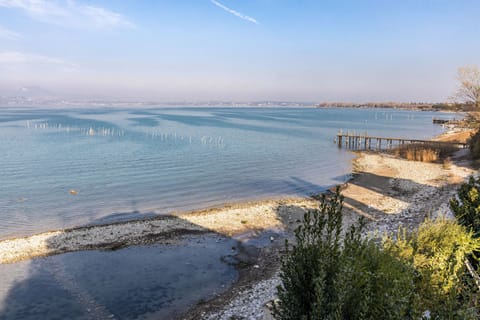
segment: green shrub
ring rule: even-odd
[[[283,283],[277,288],[278,302],[274,304],[273,314],[276,319],[283,320],[344,319],[420,319],[428,313],[430,319],[478,319],[478,293],[470,277],[466,274],[464,264],[465,257],[480,248],[480,242],[471,235],[464,227],[443,218],[423,223],[415,234],[400,230],[395,239],[391,236],[386,237],[382,247],[370,239],[362,236],[363,228],[363,221],[349,228],[346,234],[342,234],[342,217],[343,199],[337,190],[337,194],[328,200],[322,195],[319,210],[309,211],[305,214],[303,223],[295,232],[296,243],[292,245],[286,243],[287,253],[282,259],[280,277]]]
[[[314,319],[321,314],[335,314],[336,286],[337,281],[336,276],[337,268],[340,263],[340,237],[342,221],[341,213],[343,204],[342,200],[338,194],[328,203],[323,195],[319,210],[308,211],[304,216],[303,224],[298,227],[295,232],[297,243],[291,248],[286,242],[287,255],[282,259],[281,278],[283,283],[278,288],[279,304],[274,306],[274,314],[277,319]]]
[[[419,318],[419,311],[418,298],[414,290],[414,281],[416,274],[414,268],[394,257],[387,252],[382,250],[376,243],[371,240],[360,238],[357,230],[351,230],[345,238],[342,256],[342,264],[339,268],[338,283],[340,297],[338,306],[341,316],[337,319],[408,319]],[[322,319],[328,319],[328,315]]]
[[[362,238],[363,223],[351,227],[342,240],[342,214],[343,200],[337,191],[336,195],[329,200],[322,196],[319,210],[308,211],[305,215],[303,224],[296,231],[296,244],[290,247],[287,243],[287,254],[282,261],[281,273],[282,285],[278,287],[279,302],[274,306],[274,315],[276,319],[289,320],[306,319],[401,319],[418,317],[416,298],[413,288],[415,272],[413,268],[383,251],[371,240]]]
[[[480,240],[474,238],[472,233],[462,226],[453,221],[442,218],[433,221],[428,220],[421,224],[417,232],[413,233],[408,233],[403,230],[397,234],[396,240],[388,236],[384,242],[384,250],[405,263],[412,265],[418,273],[415,283],[415,290],[424,309],[429,311],[433,319],[477,319],[478,313],[475,303],[478,294],[474,293],[473,280],[467,276],[464,262],[467,256],[471,255],[474,251],[480,249]]]
[[[459,223],[464,226],[469,230],[473,232],[476,238],[480,238],[480,178],[475,179],[474,177],[470,177],[469,181],[461,186],[458,191],[458,198],[453,198],[450,202],[450,207]]]
[[[450,206],[458,222],[472,232],[475,238],[480,239],[480,178],[470,177],[468,183],[463,184],[458,191],[457,197],[450,200]],[[480,250],[478,249],[468,256],[469,261],[478,272],[480,268],[480,262],[478,258],[480,257]]]

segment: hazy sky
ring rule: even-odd
[[[199,100],[264,100],[339,101],[442,101],[453,93],[457,66],[480,63],[480,0],[330,0],[112,0],[106,1],[66,0],[0,0],[0,94],[16,92],[23,86],[37,87],[53,94],[79,98],[157,99],[162,101]]]

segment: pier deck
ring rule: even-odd
[[[452,146],[458,148],[468,148],[468,144],[456,142],[448,142],[429,140],[410,139],[402,138],[388,137],[370,136],[367,134],[360,134],[348,132],[345,133],[341,131],[337,134],[335,141],[339,148],[345,148],[351,150],[378,150],[376,151],[387,150],[409,144],[415,144],[419,145],[423,144],[431,146],[436,146],[440,147],[445,146]]]

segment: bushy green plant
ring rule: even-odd
[[[322,195],[319,209],[310,211],[305,214],[303,224],[295,231],[296,243],[292,245],[286,244],[287,254],[283,257],[280,275],[282,283],[277,289],[278,295],[278,302],[274,304],[273,314],[276,319],[283,320],[359,319],[421,319],[425,317],[431,319],[477,319],[479,315],[478,309],[478,291],[465,271],[464,263],[465,257],[480,248],[480,243],[466,228],[444,218],[433,221],[427,220],[413,233],[402,230],[395,236],[386,236],[382,247],[363,235],[363,222],[352,226],[344,235],[342,231],[342,218],[343,198],[337,191],[336,195],[329,199]]]
[[[279,302],[274,306],[274,318],[283,320],[314,319],[403,319],[418,316],[415,306],[417,298],[413,289],[415,272],[413,268],[383,251],[371,240],[362,238],[363,223],[352,226],[342,239],[342,216],[343,198],[338,192],[328,201],[323,195],[319,210],[312,210],[305,214],[303,224],[295,232],[296,244],[290,247],[287,243],[287,254],[282,261],[281,273],[282,285],[278,287]]]
[[[328,203],[323,195],[320,206],[320,210],[312,210],[305,213],[303,223],[295,230],[296,244],[291,247],[286,243],[287,254],[282,261],[282,269],[281,273],[282,285],[278,287],[279,304],[274,306],[274,314],[277,319],[314,319],[322,314],[328,314],[335,313],[336,299],[336,271],[340,262],[340,237],[342,222],[341,210],[343,205],[341,196],[337,193]]]
[[[447,293],[458,281],[464,266],[465,257],[480,248],[480,241],[474,238],[472,233],[467,231],[466,228],[458,224],[454,221],[441,217],[435,220],[428,219],[420,225],[418,231],[414,233],[408,233],[404,231],[398,233],[395,240],[391,237],[387,237],[384,242],[384,246],[385,250],[407,262],[411,262],[417,270],[429,275],[430,284],[439,288],[441,292]]]
[[[425,310],[429,310],[433,319],[477,319],[478,313],[473,302],[475,298],[470,285],[472,281],[466,277],[465,258],[480,248],[480,241],[474,238],[472,233],[454,221],[442,217],[435,220],[427,220],[419,226],[418,232],[408,233],[404,230],[398,232],[396,239],[388,236],[384,242],[384,250],[405,263],[411,264],[418,273],[415,284],[415,290],[419,296],[421,305]]]
[[[359,233],[361,229],[352,228],[345,237],[341,263],[338,269],[339,302],[340,316],[336,319],[412,319],[419,318],[419,310],[418,297],[414,289],[416,273],[412,266],[401,261],[380,248],[375,242],[366,238],[362,239]]]
[[[458,191],[458,198],[451,199],[450,203],[450,207],[459,223],[464,226],[474,233],[474,237],[480,238],[480,178],[470,177],[468,183],[463,184]]]
[[[458,222],[470,231],[476,239],[480,239],[480,178],[475,178],[472,176],[469,181],[461,186],[458,191],[457,197],[450,200],[450,206]],[[478,272],[480,269],[480,249],[476,249],[467,258],[472,266],[469,271],[470,271],[478,284],[479,283],[478,276]],[[475,274],[475,270],[471,269],[477,269],[477,274]]]

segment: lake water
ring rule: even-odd
[[[172,319],[174,315],[179,315],[202,299],[208,299],[226,290],[237,277],[237,272],[233,266],[224,262],[225,257],[235,254],[236,241],[216,235],[186,238],[181,244],[131,247],[115,251],[88,251],[76,252],[4,265],[0,265],[0,319],[5,320],[69,319],[73,320],[122,319]]]
[[[0,239],[31,234],[53,229],[137,218],[179,210],[185,210],[221,205],[227,202],[317,193],[334,184],[345,181],[350,171],[351,154],[337,148],[333,141],[339,129],[347,129],[379,135],[419,138],[428,138],[441,132],[441,127],[432,124],[434,113],[379,109],[209,108],[105,109],[46,110],[1,108],[0,114]]]
[[[111,222],[169,213],[173,210],[184,210],[220,205],[227,202],[317,193],[348,178],[352,154],[336,147],[333,140],[339,129],[348,129],[371,134],[426,139],[441,132],[441,127],[432,125],[433,113],[390,110],[347,109],[233,108],[96,109],[58,110],[9,109],[0,109],[0,239],[79,225]],[[226,290],[237,279],[237,271],[231,264],[239,247],[246,245],[217,234],[186,237],[183,242],[168,245],[136,246],[114,251],[85,251],[29,260],[0,266],[0,319],[170,319],[202,300],[210,298]],[[268,233],[249,241],[248,245],[258,247],[270,242]]]

